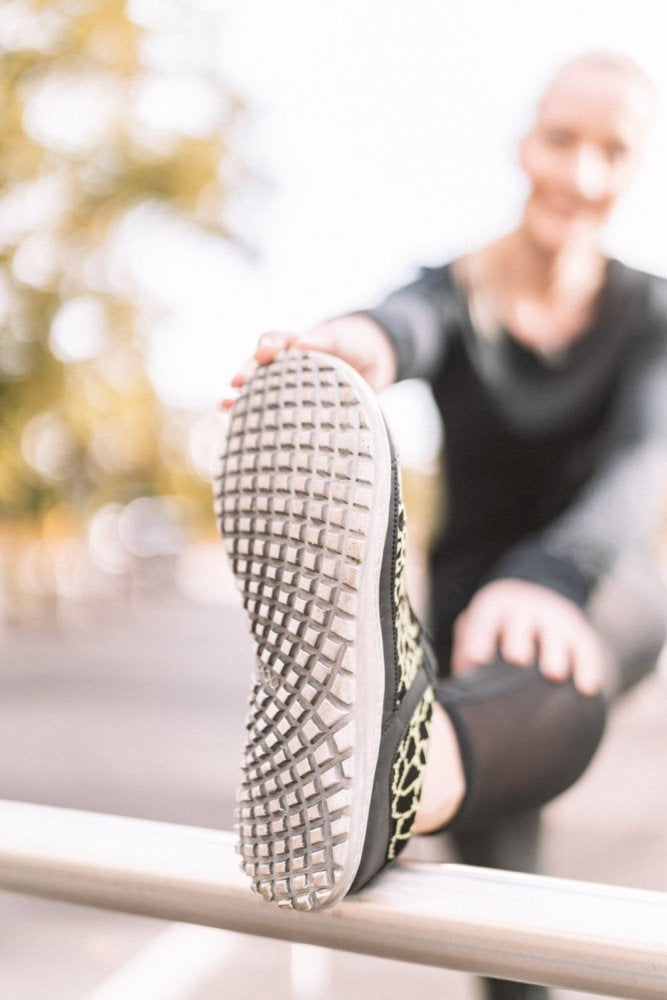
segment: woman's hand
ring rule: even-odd
[[[292,349],[321,351],[339,357],[358,371],[375,391],[381,391],[394,381],[397,371],[397,363],[395,350],[387,335],[375,321],[363,315],[351,315],[325,322],[303,337],[292,333],[271,332],[264,334],[259,341],[253,357],[232,380],[231,384],[237,391],[243,387],[258,365],[270,363],[283,351]],[[235,397],[229,396],[222,401],[223,410],[234,406]]]
[[[499,579],[481,588],[455,622],[451,667],[454,675],[461,676],[490,661],[499,654],[508,662],[525,669],[537,662],[540,672],[551,681],[561,682],[572,676],[576,689],[583,695],[594,695],[602,688],[604,653],[598,638],[582,611],[572,602],[544,586],[516,579]]]

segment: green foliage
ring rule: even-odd
[[[0,99],[4,114],[0,137],[0,511],[10,515],[41,514],[60,502],[84,516],[109,498],[125,500],[139,495],[183,491],[209,508],[208,490],[189,473],[187,454],[166,440],[171,424],[146,374],[142,334],[147,321],[134,283],[114,270],[112,248],[123,223],[137,207],[157,205],[201,232],[232,240],[225,218],[230,193],[225,177],[243,175],[228,140],[243,105],[210,66],[201,70],[199,80],[212,108],[207,122],[192,130],[154,126],[145,108],[147,87],[169,75],[151,53],[156,31],[132,19],[123,0],[14,0],[4,6],[5,34],[0,34]],[[185,1],[174,8],[186,22],[189,4]]]

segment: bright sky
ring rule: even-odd
[[[267,183],[240,215],[250,227],[260,255],[252,261],[233,250],[202,249],[186,236],[146,264],[151,283],[169,296],[174,316],[155,330],[152,370],[162,390],[172,402],[206,407],[215,401],[261,331],[271,328],[304,328],[331,314],[368,303],[411,275],[420,263],[437,263],[496,234],[513,223],[523,188],[515,163],[516,142],[539,87],[554,65],[580,50],[609,47],[634,57],[656,81],[662,101],[659,124],[636,186],[611,223],[607,241],[610,252],[635,265],[667,275],[667,201],[663,194],[667,149],[667,62],[664,57],[663,4],[657,0],[585,0],[450,3],[436,0],[246,0],[242,3],[198,1],[222,14],[220,64],[251,106],[244,142],[245,158]]]

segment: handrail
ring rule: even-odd
[[[398,862],[364,890],[331,909],[312,914],[286,911],[268,905],[251,893],[239,868],[231,833],[0,800],[0,888],[135,914],[197,924],[503,978],[645,1000],[667,997],[667,894],[455,865]]]

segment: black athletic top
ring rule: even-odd
[[[505,576],[543,583],[583,606],[595,582],[625,549],[654,549],[661,523],[664,484],[667,474],[667,281],[610,260],[593,323],[570,347],[549,359],[521,344],[505,330],[492,340],[475,331],[465,293],[455,283],[450,265],[422,271],[417,281],[391,294],[378,308],[364,311],[384,328],[398,351],[399,378],[420,377],[430,382],[446,431],[447,518],[445,530],[433,553],[435,607],[452,620],[483,582]]]

